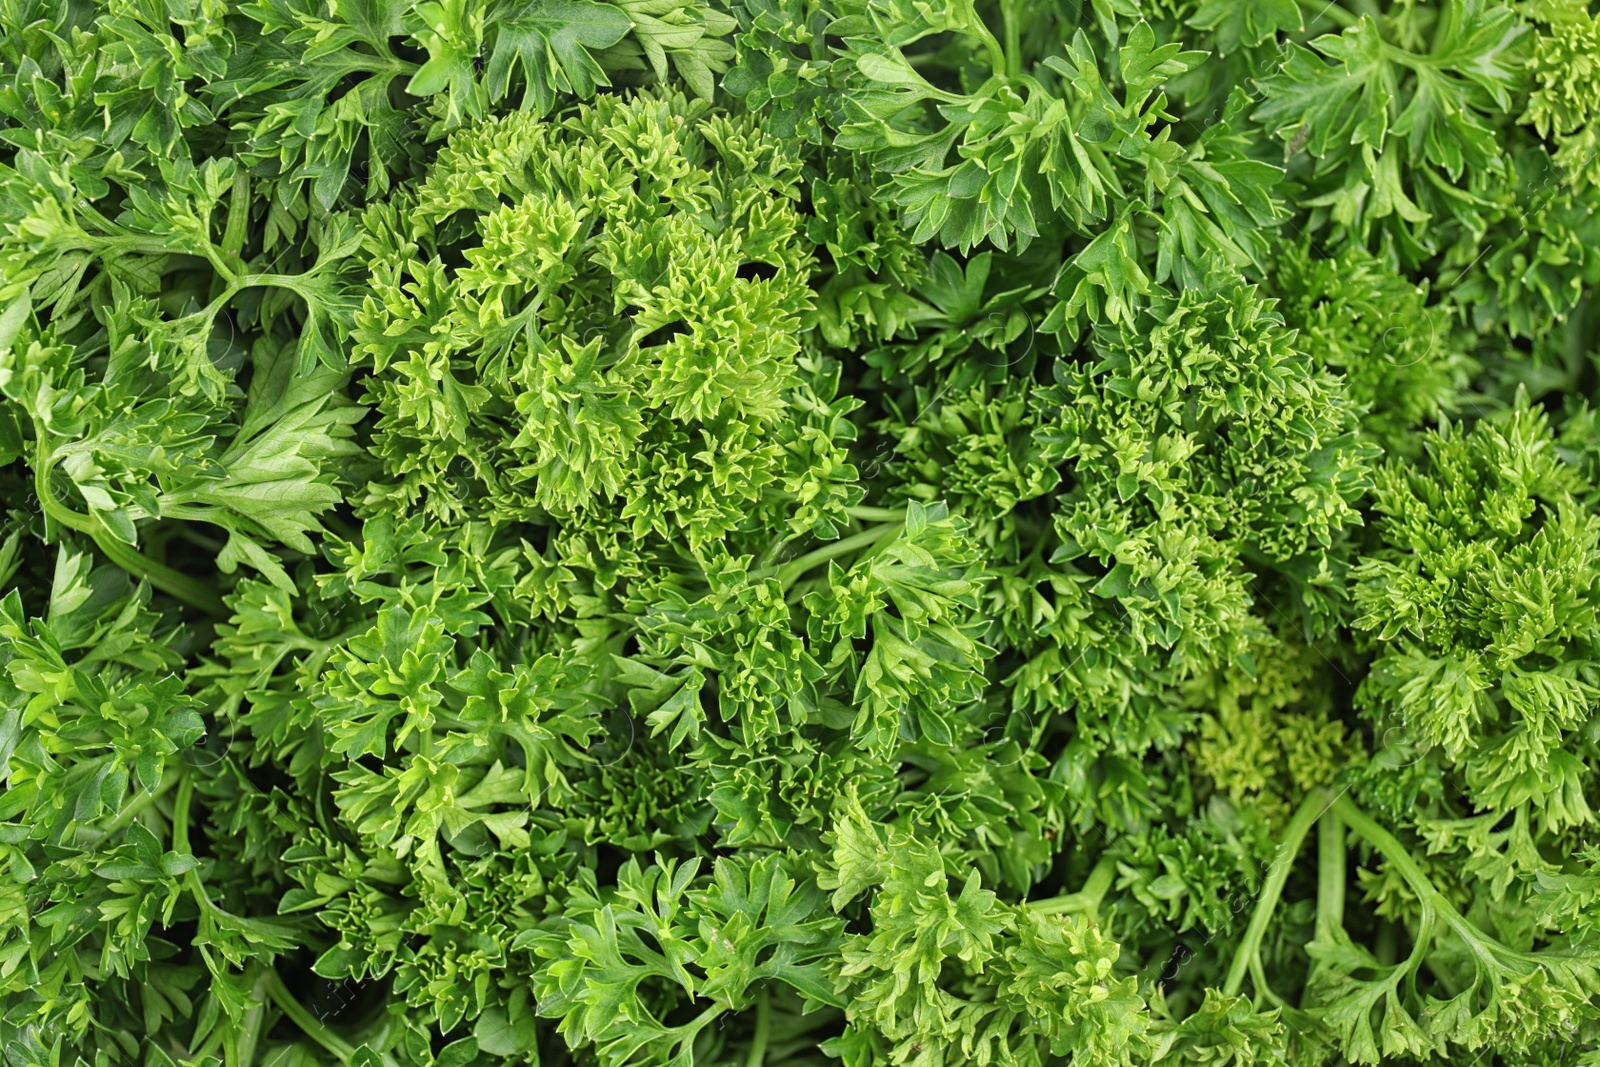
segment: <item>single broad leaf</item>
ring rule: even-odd
[[[15,340],[29,321],[32,310],[29,293],[25,291],[0,312],[0,356],[8,354]],[[4,387],[11,372],[0,366],[0,390]]]
[[[1302,16],[1296,0],[1204,0],[1186,24],[1192,27],[1214,32],[1217,51],[1220,56],[1227,56],[1243,48],[1252,48],[1273,37],[1277,32],[1294,33],[1303,30]]]
[[[965,272],[955,259],[942,251],[936,251],[930,261],[928,274],[919,287],[920,293],[943,311],[951,323],[964,323],[976,318],[982,306],[984,288],[989,274],[992,255],[987,252],[976,255],[967,262]]]
[[[1275,74],[1259,83],[1264,100],[1252,116],[1291,145],[1300,146],[1316,158],[1347,150],[1353,145],[1381,146],[1388,129],[1388,108],[1392,98],[1391,73],[1382,52],[1383,44],[1371,22],[1364,22],[1341,38],[1327,36],[1312,43],[1336,61],[1329,64],[1309,49],[1290,43],[1286,60]]]
[[[496,35],[487,66],[487,84],[492,99],[497,102],[507,96],[514,66],[521,64],[526,85],[521,106],[545,114],[553,107],[557,91],[589,97],[598,86],[610,84],[605,72],[588,50],[608,48],[621,41],[633,26],[630,18],[620,8],[584,0],[534,0],[509,12],[496,22]]]

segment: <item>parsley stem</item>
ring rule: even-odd
[[[1359,809],[1347,796],[1342,795],[1334,801],[1333,809],[1348,827],[1357,833],[1378,851],[1407,884],[1424,908],[1432,908],[1462,939],[1475,954],[1482,955],[1485,935],[1465,919],[1416,862],[1407,848],[1385,829]]]
[[[105,840],[131,822],[145,809],[179,783],[183,775],[180,771],[169,771],[153,791],[144,792],[125,805],[117,815],[102,827],[80,826],[79,833],[91,833],[97,841]]]
[[[189,839],[189,810],[191,805],[193,790],[193,778],[185,774],[180,782],[174,804],[172,832],[172,851],[180,855],[191,854]]]
[[[244,1012],[244,1022],[237,1040],[236,1050],[239,1064],[249,1064],[254,1061],[256,1048],[261,1036],[261,1030],[266,1014],[266,1005],[264,996],[267,979],[266,975],[275,973],[270,966],[266,966],[252,984],[250,1007]]]
[[[117,223],[96,209],[87,199],[78,198],[73,205],[78,214],[91,220],[103,232],[92,233],[78,226],[80,237],[71,243],[71,247],[98,255],[106,253],[170,256],[176,252],[165,239],[137,232]]]
[[[903,521],[888,522],[823,546],[792,561],[779,569],[777,576],[781,587],[786,589],[801,576],[818,564],[887,539],[897,534],[903,527]]]
[[[1343,28],[1348,28],[1357,24],[1357,17],[1344,10],[1335,2],[1325,2],[1325,0],[1298,0],[1302,9],[1313,13],[1310,21],[1314,22],[1319,18],[1324,18]]]
[[[1259,951],[1252,955],[1250,965],[1250,975],[1257,991],[1271,1003],[1281,1009],[1289,1007],[1286,1001],[1271,988],[1265,973]]]
[[[337,1057],[341,1063],[347,1063],[356,1049],[341,1039],[299,1003],[289,991],[274,968],[268,965],[263,980],[267,995],[307,1036]],[[194,777],[185,774],[179,784],[174,806],[172,837],[172,852],[182,855],[192,855],[189,838],[189,818],[194,786]],[[202,911],[211,913],[213,919],[229,920],[230,916],[212,902],[198,874],[198,868],[192,868],[182,876],[196,904]],[[385,1056],[383,1061],[387,1067],[394,1067],[392,1060]]]
[[[1344,827],[1337,810],[1329,810],[1318,824],[1318,882],[1317,917],[1319,930],[1325,927],[1330,930],[1343,925],[1346,885],[1346,845]]]
[[[316,268],[301,274],[261,273],[242,275],[235,283],[235,289],[255,287],[275,287],[288,289],[309,303],[313,301],[313,297],[303,287],[305,278],[315,273]]]
[[[844,509],[846,515],[859,520],[869,522],[898,522],[903,520],[906,513],[904,509],[891,509],[867,506],[858,506]]]
[[[1116,873],[1116,859],[1108,853],[1100,859],[1085,881],[1083,887],[1077,892],[1056,897],[1026,902],[1029,909],[1040,914],[1064,914],[1084,912],[1092,919],[1096,919],[1098,906],[1111,885]]]
[[[243,251],[250,223],[250,176],[247,168],[241,167],[235,171],[221,245],[216,251],[221,259],[238,261]],[[223,277],[230,282],[234,275],[230,268]]]
[[[1257,954],[1292,867],[1293,861],[1312,825],[1330,804],[1326,791],[1319,788],[1309,793],[1289,822],[1275,855],[1268,867],[1268,874],[1249,925],[1233,959],[1222,990],[1225,996],[1234,996],[1238,994]]]
[[[768,990],[764,985],[757,995],[755,1029],[745,1067],[762,1067],[769,1036],[770,1024],[770,999]]]
[[[357,1050],[342,1039],[300,1003],[288,989],[275,969],[268,968],[266,980],[266,990],[271,1000],[306,1036],[332,1054],[342,1063],[347,1063]]]
[[[211,615],[225,617],[227,612],[220,594],[212,587],[145,556],[134,547],[103,533],[89,516],[77,513],[56,499],[48,483],[54,464],[44,445],[44,428],[35,426],[39,442],[35,467],[35,492],[46,515],[63,526],[90,537],[108,559],[135,577],[146,580],[153,587],[196,609]]]
[[[1007,72],[1007,62],[1005,53],[995,36],[976,11],[972,0],[966,0],[963,6],[974,35],[981,41],[987,53],[990,67],[993,74],[998,77],[1004,77]]]
[[[219,594],[212,588],[171,568],[148,559],[134,548],[109,537],[103,537],[91,532],[91,536],[106,556],[120,567],[136,577],[145,579],[151,585],[193,608],[214,616],[225,616],[227,612]]]
[[[1001,0],[1001,9],[1003,22],[1004,50],[1006,64],[1005,73],[1007,77],[1015,78],[1021,75],[1021,45],[1020,22],[1016,8],[1016,0]]]
[[[1375,848],[1391,864],[1422,902],[1441,906],[1453,913],[1453,907],[1438,891],[1432,882],[1411,857],[1410,852],[1387,831],[1354,805],[1347,797],[1341,796],[1333,808],[1348,826]]]
[[[250,1006],[244,1012],[242,1026],[231,1031],[237,1040],[238,1057],[225,1060],[227,1067],[249,1065],[254,1061],[255,1046],[259,1043],[261,1026],[265,1012],[265,975],[261,972],[252,982],[248,1002]],[[192,1061],[203,1061],[230,1037],[230,1028],[220,1026],[212,1029],[209,1035],[200,1046],[187,1053],[183,1058]]]
[[[81,215],[90,219],[107,234],[114,236],[127,236],[133,232],[119,225],[98,210],[87,198],[79,197],[74,203],[74,209]]]

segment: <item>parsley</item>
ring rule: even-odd
[[[0,1056],[2,1067],[496,1067],[500,1064],[1199,1067],[1447,1062],[1572,1067],[1600,1064],[1600,458],[1593,292],[1600,279],[1600,22],[1580,0],[1313,3],[1288,0],[520,0],[13,0],[0,6]]]

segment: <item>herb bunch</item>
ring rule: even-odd
[[[0,1053],[4,1067],[621,1067],[1480,1064],[1600,1067],[1600,365],[1593,294],[1600,277],[1600,21],[1584,0],[1302,3],[1297,0],[955,0],[7,0],[0,11]]]

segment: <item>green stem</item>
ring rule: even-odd
[[[1453,907],[1415,862],[1406,848],[1391,834],[1363,812],[1345,795],[1335,801],[1333,809],[1346,824],[1379,851],[1419,898],[1453,912]]]
[[[1432,945],[1437,913],[1433,908],[1423,907],[1420,912],[1419,926],[1413,944],[1412,950],[1405,963],[1402,980],[1410,981],[1414,989],[1415,976],[1428,950]]]
[[[124,807],[112,820],[101,827],[81,827],[79,833],[86,832],[97,835],[94,839],[98,841],[106,839],[132,821],[145,809],[179,783],[183,776],[181,772],[170,770],[154,790],[142,793]]]
[[[1288,1007],[1287,1002],[1270,987],[1259,953],[1254,953],[1251,958],[1249,970],[1253,982],[1258,992],[1269,1002],[1280,1009]]]
[[[797,535],[791,534],[773,540],[757,562],[755,570],[757,574],[772,573],[774,561],[780,552],[788,545],[792,543]]]
[[[899,532],[904,524],[897,521],[883,524],[824,546],[794,560],[780,568],[777,574],[780,586],[786,589],[795,581],[813,567],[819,564],[889,538]]]
[[[235,173],[221,246],[217,251],[223,260],[238,261],[242,255],[250,225],[250,178],[247,170],[241,166]],[[231,268],[218,268],[228,283],[236,278]]]
[[[251,1067],[255,1060],[256,1047],[260,1040],[266,1005],[265,998],[266,974],[272,969],[266,968],[252,981],[248,1007],[243,1013],[239,1026],[232,1028],[234,1040],[231,1044],[223,1044],[229,1036],[229,1027],[222,1025],[215,1026],[203,1044],[189,1056],[189,1060],[202,1061],[220,1046],[224,1067]]]
[[[210,301],[206,307],[200,310],[197,314],[204,317],[208,330],[214,322],[216,316],[227,302],[233,298],[244,286],[244,280],[232,277],[230,273],[227,284],[214,299]],[[213,259],[213,267],[219,272],[227,269],[218,259]]]
[[[180,854],[191,854],[189,839],[189,815],[194,785],[193,777],[185,774],[179,783],[174,805],[172,833],[172,852]]]
[[[44,445],[44,428],[35,426],[38,443],[35,464],[35,492],[46,515],[63,526],[90,537],[109,560],[134,576],[148,581],[151,586],[198,610],[214,616],[226,617],[227,611],[220,594],[209,585],[150,559],[133,547],[117,540],[104,531],[88,516],[77,513],[56,499],[49,486],[49,477],[53,470],[53,462]]]
[[[134,576],[144,578],[154,587],[195,609],[217,617],[225,617],[228,613],[220,594],[206,584],[159,563],[150,560],[134,548],[112,538],[91,531],[90,536],[111,561]]]
[[[1333,809],[1347,825],[1381,853],[1391,866],[1406,882],[1421,903],[1432,906],[1451,928],[1455,930],[1469,946],[1481,946],[1484,934],[1462,917],[1451,902],[1436,887],[1402,844],[1387,831],[1363,812],[1345,795],[1334,800]]]
[[[965,7],[969,25],[986,50],[991,70],[995,76],[1004,77],[1007,72],[1007,62],[1005,53],[992,32],[977,13],[971,0],[966,0]]]
[[[1100,859],[1078,892],[1052,898],[1027,902],[1027,908],[1039,914],[1062,914],[1084,912],[1092,918],[1096,917],[1098,906],[1114,880],[1116,872],[1116,860],[1107,854]]]
[[[1438,21],[1434,28],[1432,43],[1435,48],[1445,42],[1453,41],[1456,35],[1457,30],[1455,26],[1455,5],[1451,4],[1441,5]]]
[[[867,522],[899,522],[903,520],[906,514],[905,509],[890,509],[866,506],[845,508],[845,514],[852,518]]]
[[[72,247],[98,255],[113,254],[142,254],[156,256],[194,255],[186,250],[172,248],[169,238],[141,232],[122,225],[101,212],[86,198],[80,197],[74,201],[73,207],[80,216],[92,222],[100,233],[84,231],[88,244],[79,239]],[[210,259],[212,254],[209,250],[204,257]]]
[[[1227,997],[1237,995],[1257,953],[1292,867],[1292,863],[1312,825],[1327,807],[1328,802],[1325,790],[1317,789],[1309,793],[1291,819],[1272,862],[1252,919],[1237,950],[1227,975],[1222,991]]]
[[[764,1058],[769,1037],[770,1023],[770,1014],[769,991],[764,986],[757,995],[755,1029],[746,1062],[746,1067],[763,1067]]]
[[[73,244],[74,248],[101,256],[137,254],[157,256],[169,256],[182,253],[172,248],[162,239],[129,233],[125,235],[105,236],[88,235],[87,241],[81,239]]]
[[[688,1036],[687,1044],[692,1044],[695,1036],[701,1030],[713,1021],[726,1010],[725,1005],[719,1002],[715,1002],[698,1016],[678,1026],[670,1028],[669,1033]]]
[[[306,1036],[332,1054],[342,1063],[348,1063],[356,1049],[341,1038],[308,1010],[291,994],[276,971],[269,968],[266,979],[266,990],[270,999]]]
[[[1391,965],[1396,962],[1398,951],[1398,927],[1392,920],[1381,918],[1378,921],[1375,935],[1372,940],[1372,953],[1383,965]]]
[[[206,259],[217,273],[218,277],[231,288],[232,284],[236,281],[236,274],[227,264],[215,245],[207,241],[203,252]]]
[[[1317,919],[1319,932],[1323,929],[1331,930],[1343,926],[1346,885],[1346,847],[1344,826],[1337,812],[1330,809],[1318,823],[1318,888]]]
[[[194,784],[193,777],[185,775],[179,785],[174,804],[172,832],[172,853],[193,855],[189,837],[189,824]],[[216,911],[199,876],[198,869],[190,869],[182,878],[197,906],[204,911]]]
[[[74,201],[74,209],[81,215],[93,221],[105,234],[113,236],[125,236],[133,232],[119,225],[99,211],[87,198],[80,197]]]
[[[1311,13],[1311,23],[1323,17],[1344,29],[1358,24],[1359,19],[1334,3],[1329,3],[1324,0],[1297,0],[1303,10]]]
[[[1015,78],[1021,75],[1021,29],[1016,6],[1016,0],[1001,0],[1006,68],[1006,77]]]
[[[283,288],[294,292],[309,304],[315,303],[314,295],[303,288],[305,279],[318,272],[314,266],[311,270],[296,275],[269,273],[243,275],[234,282],[234,288],[241,289],[258,286]]]

